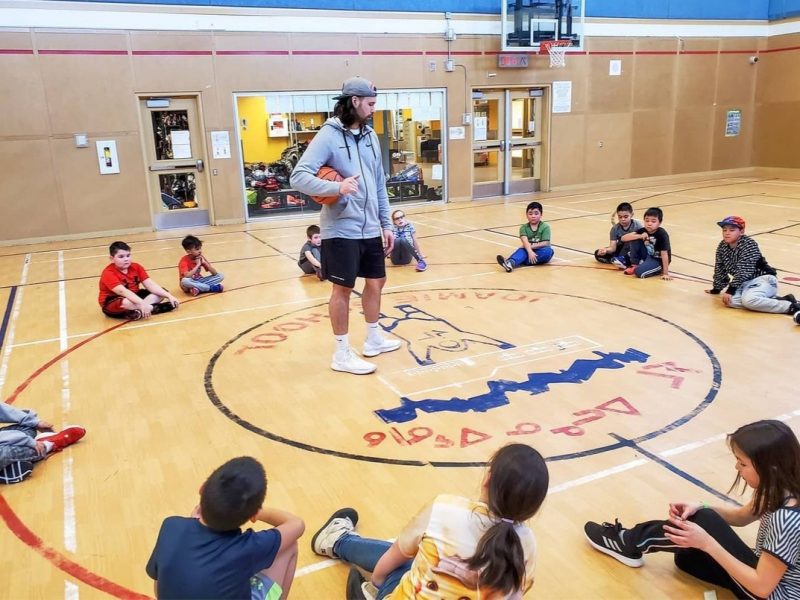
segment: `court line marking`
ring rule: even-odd
[[[71,450],[67,450],[68,457],[62,463],[63,497],[63,511],[64,515],[63,534],[65,549],[73,554],[77,552],[77,534],[75,500],[73,469]],[[58,267],[57,274],[59,279],[58,288],[59,340],[59,352],[63,353],[68,347],[67,331],[68,333],[67,319],[64,262],[63,251],[58,251]],[[61,363],[61,377],[62,381],[61,394],[62,428],[66,426],[71,408],[71,395],[69,359],[65,358]],[[65,598],[68,594],[69,590],[65,588]]]
[[[0,398],[3,394],[3,389],[6,379],[11,353],[14,347],[14,342],[16,323],[21,308],[23,297],[24,288],[23,283],[27,281],[29,267],[31,259],[31,255],[26,253],[23,263],[22,272],[20,278],[20,284],[22,287],[18,287],[14,301],[14,305],[9,322],[7,343],[4,349],[2,359],[0,363]]]

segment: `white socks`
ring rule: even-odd
[[[347,333],[342,335],[335,335],[336,347],[335,353],[340,354],[345,353],[349,347],[349,337]]]
[[[374,344],[380,344],[383,340],[382,331],[379,326],[378,321],[374,323],[367,323],[367,342]]]

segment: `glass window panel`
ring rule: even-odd
[[[177,172],[179,173],[159,174],[159,183],[163,210],[174,210],[192,208],[199,206],[200,200],[197,196],[195,173],[191,172]]]
[[[155,146],[155,154],[156,160],[170,160],[175,158],[175,152],[173,146],[172,131],[189,131],[188,111],[184,110],[169,110],[167,111],[151,111],[152,120],[153,134]]]

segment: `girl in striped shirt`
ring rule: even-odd
[[[626,530],[617,520],[614,524],[588,522],[584,528],[587,539],[594,548],[630,566],[639,567],[644,563],[642,555],[649,552],[664,551],[675,553],[675,566],[699,579],[730,590],[737,598],[800,599],[800,444],[791,429],[782,421],[764,420],[742,426],[728,437],[728,443],[736,459],[737,476],[731,490],[739,484],[753,488],[752,498],[744,506],[720,505],[712,508],[705,503],[680,502],[670,504],[668,520],[648,521]],[[731,528],[749,525],[760,520],[755,549],[750,549]]]

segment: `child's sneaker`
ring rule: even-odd
[[[634,275],[635,269],[634,265],[629,267],[625,268],[625,270],[623,271],[625,275]]]
[[[312,537],[311,544],[313,552],[319,555],[333,558],[337,558],[333,549],[335,543],[343,536],[354,531],[359,518],[357,511],[351,508],[343,508],[334,512],[325,524]]]
[[[793,319],[796,324],[800,325],[800,310],[793,315]]]
[[[611,260],[611,264],[615,265],[617,267],[622,270],[628,269],[628,265],[624,264],[626,263],[618,257],[614,256]]]
[[[213,293],[220,293],[224,291],[224,287],[220,284],[214,284],[210,286],[210,291]]]
[[[331,364],[331,368],[336,371],[345,372],[361,375],[366,374],[370,374],[376,370],[377,365],[363,360],[358,356],[352,348],[348,347],[346,351],[342,352],[335,352]]]
[[[348,600],[375,600],[377,596],[377,590],[370,582],[365,580],[363,576],[357,567],[351,566],[347,581],[346,590],[346,596]]]
[[[595,549],[612,557],[624,564],[631,567],[641,567],[644,563],[641,552],[634,548],[629,548],[623,541],[621,534],[625,531],[619,521],[615,519],[615,524],[606,523],[600,524],[590,521],[585,524],[584,529],[586,539]]]
[[[496,258],[497,261],[500,266],[503,267],[506,272],[511,273],[513,269],[513,265],[510,259],[506,260],[502,255],[497,255]]]
[[[427,269],[427,265],[425,261],[421,259],[417,261],[416,270],[418,272],[422,272],[426,270]]]
[[[53,444],[53,448],[51,452],[58,452],[82,439],[87,431],[83,428],[78,426],[68,426],[60,432],[41,435],[37,438],[37,441],[44,442],[49,442]]]
[[[5,467],[0,470],[0,483],[5,484],[10,484],[19,483],[32,474],[33,464],[31,461],[13,461]]]
[[[364,345],[362,354],[366,357],[373,357],[383,353],[395,351],[401,347],[401,342],[398,340],[388,340],[381,337],[378,342],[371,342],[368,338]]]
[[[176,308],[171,302],[167,301],[163,301],[152,306],[152,314],[155,315],[170,312]]]
[[[193,297],[195,297],[199,295],[200,294],[200,290],[197,288],[193,287],[189,289],[189,294]]]
[[[142,319],[143,315],[139,309],[134,309],[126,312],[125,315],[126,318],[131,321],[136,321]]]

